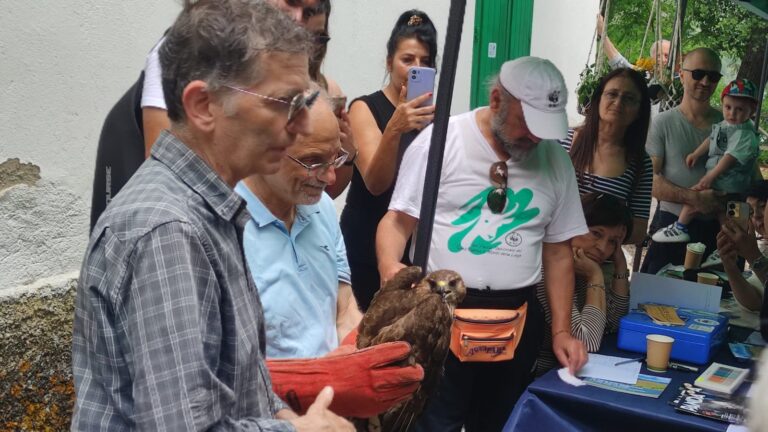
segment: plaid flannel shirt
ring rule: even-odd
[[[163,133],[152,149],[152,154],[111,203],[94,228],[82,269],[77,293],[73,342],[73,369],[77,395],[72,430],[228,430],[293,431],[291,423],[274,419],[274,414],[287,406],[272,392],[271,381],[264,362],[265,334],[261,303],[244,260],[241,235],[249,216],[243,201],[199,157],[168,131]]]

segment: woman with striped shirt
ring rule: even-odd
[[[616,331],[621,317],[627,314],[629,303],[629,287],[627,263],[620,246],[632,230],[633,218],[629,210],[623,202],[608,194],[590,194],[582,195],[582,204],[589,233],[573,238],[571,242],[573,250],[576,279],[571,320],[571,334],[584,342],[589,352],[598,351],[604,333]],[[537,297],[547,320],[542,348],[537,361],[536,371],[539,376],[557,365],[557,361],[552,351],[551,314],[543,281],[537,285]],[[605,264],[609,258],[613,259],[612,263]]]
[[[627,238],[625,242],[635,244],[641,242],[646,236],[650,209],[653,174],[652,161],[645,151],[645,145],[650,119],[650,100],[645,80],[639,73],[631,69],[621,68],[611,72],[604,77],[593,93],[583,126],[569,132],[568,137],[560,142],[570,155],[576,172],[580,193],[596,192],[609,194],[627,202],[634,219],[634,229]]]

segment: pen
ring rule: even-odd
[[[674,362],[669,362],[669,368],[676,370],[679,370],[689,372],[697,372],[700,370],[696,367],[682,364]]]
[[[616,366],[617,366],[630,363],[644,360],[644,357],[640,357],[640,358],[629,359],[621,361],[618,362],[613,365]]]

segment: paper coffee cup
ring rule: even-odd
[[[668,336],[656,334],[650,334],[646,336],[647,344],[647,356],[646,363],[649,370],[657,372],[665,372],[669,363],[670,354],[674,340],[674,339]]]
[[[684,269],[695,269],[700,267],[701,260],[705,251],[706,247],[703,243],[689,243],[686,248],[686,252],[684,264]]]
[[[713,285],[717,285],[719,278],[717,275],[711,273],[701,272],[703,273],[698,273],[697,278],[698,283]]]

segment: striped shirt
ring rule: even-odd
[[[287,407],[274,393],[264,361],[265,333],[261,302],[246,266],[241,242],[244,226],[250,218],[243,201],[197,155],[166,130],[152,148],[152,154],[110,204],[94,228],[82,268],[77,292],[73,338],[73,368],[76,396],[72,430],[170,430],[174,431],[219,430],[252,430],[293,431],[291,423],[274,419],[275,412]]]
[[[597,352],[600,348],[601,341],[604,334],[617,332],[620,319],[628,313],[629,305],[629,297],[616,294],[611,286],[612,272],[606,276],[606,313],[592,305],[586,305],[586,282],[577,276],[571,315],[571,335],[584,342],[589,352]],[[536,294],[545,316],[546,323],[542,345],[537,361],[536,370],[538,376],[560,364],[552,351],[551,321],[552,323],[551,311],[548,303],[545,286],[542,280],[537,286]]]
[[[642,174],[633,192],[633,187],[637,172],[636,161],[630,161],[624,173],[618,177],[605,177],[584,172],[582,177],[577,175],[578,186],[580,194],[593,192],[609,194],[625,201],[629,207],[633,216],[648,220],[650,211],[653,175],[653,168],[651,158],[646,154],[643,161]],[[570,129],[566,139],[557,141],[570,153],[574,133],[574,129]]]

